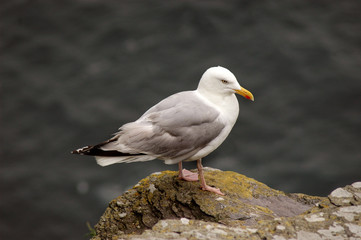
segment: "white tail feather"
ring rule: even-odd
[[[99,165],[104,167],[105,166],[111,165],[117,163],[125,163],[138,162],[149,161],[154,159],[157,157],[154,157],[146,155],[143,155],[139,156],[132,156],[118,157],[100,156],[95,156],[96,160]]]

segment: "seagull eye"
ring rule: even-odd
[[[222,80],[220,81],[224,84],[228,84],[228,81],[226,80]]]

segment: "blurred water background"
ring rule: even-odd
[[[0,239],[86,239],[86,222],[96,223],[110,201],[151,173],[168,169],[176,170],[178,166],[168,166],[157,160],[145,163],[121,164],[100,168],[91,157],[74,156],[69,153],[73,149],[105,140],[123,124],[136,119],[150,107],[162,99],[176,92],[195,89],[202,74],[208,67],[220,65],[229,68],[237,77],[240,83],[255,95],[255,103],[239,97],[240,116],[231,134],[219,149],[204,159],[204,166],[235,171],[256,179],[274,188],[286,191],[326,196],[332,189],[361,180],[361,13],[361,2],[356,0],[344,1],[162,1],[66,0],[53,1],[39,0],[2,0],[0,4],[0,82],[1,99],[0,206]],[[186,168],[195,168],[194,163],[187,163]]]

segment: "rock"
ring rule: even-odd
[[[331,193],[329,196],[329,198],[333,204],[340,206],[347,205],[351,202],[353,198],[353,194],[342,188],[338,188],[331,192]]]
[[[240,174],[232,172],[225,172],[215,169],[205,168],[205,176],[208,184],[221,189],[225,196],[221,196],[208,192],[200,190],[198,182],[186,182],[177,178],[177,172],[167,171],[153,174],[142,180],[134,187],[109,203],[109,206],[95,227],[96,235],[92,240],[109,239],[233,239],[237,238],[262,239],[361,239],[361,214],[360,195],[361,189],[358,183],[334,190],[328,197],[318,197],[301,194],[288,194],[270,188],[264,184]]]

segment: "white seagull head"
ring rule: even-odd
[[[254,101],[254,98],[251,92],[242,87],[241,87],[233,73],[224,67],[219,66],[217,67],[212,67],[206,70],[202,76],[198,86],[197,90],[201,92],[205,92],[218,95],[231,95],[235,93],[239,94],[248,99]]]

